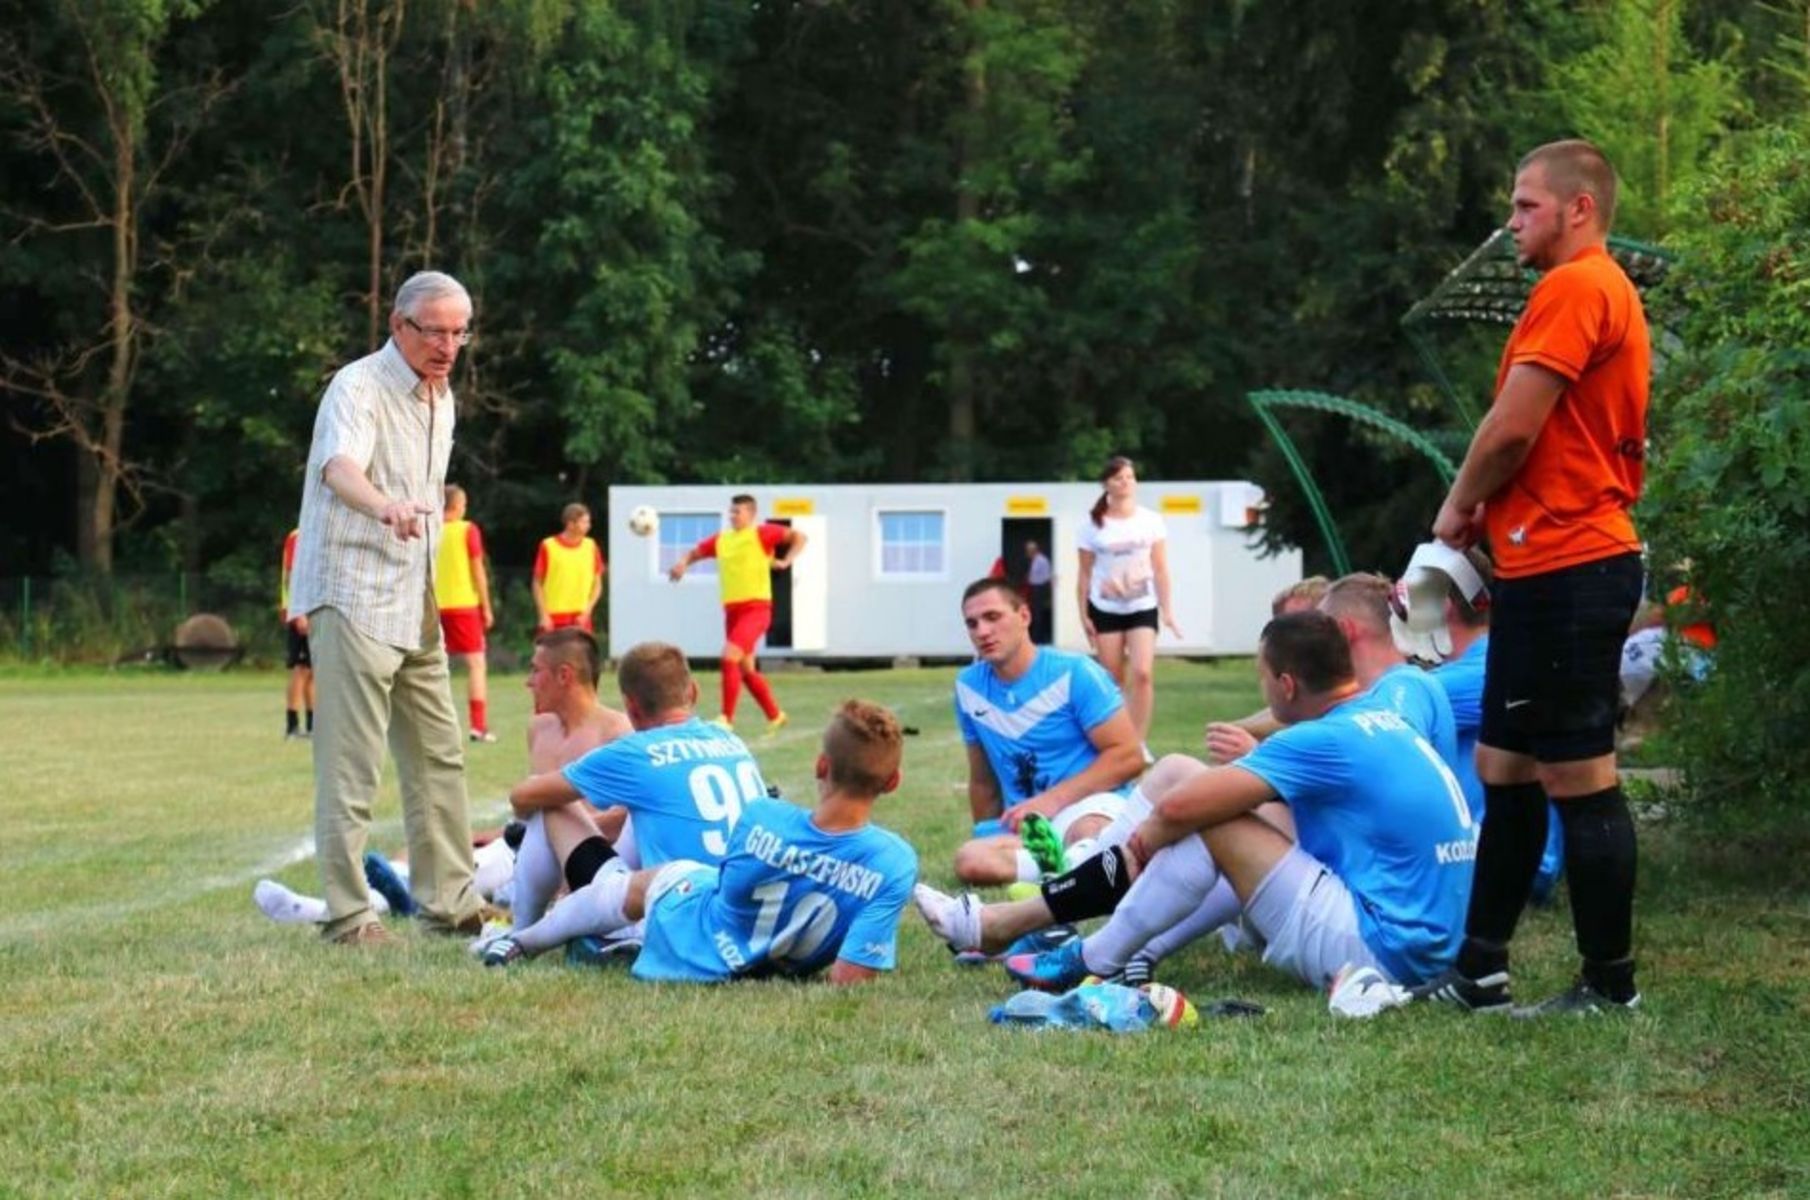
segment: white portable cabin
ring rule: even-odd
[[[961,590],[1003,557],[1013,578],[1022,577],[1025,541],[1037,541],[1054,567],[1054,636],[1057,646],[1085,650],[1077,599],[1077,535],[1101,489],[1094,483],[995,484],[611,486],[608,535],[609,643],[612,654],[645,640],[671,641],[693,657],[715,657],[723,641],[723,620],[714,561],[699,561],[675,584],[667,569],[700,539],[725,527],[730,496],[745,492],[757,499],[761,520],[786,523],[806,534],[808,546],[789,571],[774,572],[775,615],[762,656],[809,659],[972,656],[958,605]],[[1299,550],[1261,558],[1245,528],[1262,506],[1262,491],[1250,482],[1139,482],[1139,502],[1163,514],[1179,639],[1164,629],[1158,639],[1158,653],[1207,656],[1252,654],[1275,592],[1302,578]],[[628,528],[628,514],[644,504],[660,514],[657,531],[640,537]]]

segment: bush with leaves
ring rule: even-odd
[[[1686,690],[1675,734],[1693,789],[1705,802],[1745,804],[1794,798],[1810,770],[1810,623],[1802,620],[1804,597],[1810,593],[1810,226],[1810,119],[1745,135],[1724,149],[1692,191],[1671,242],[1681,261],[1668,290],[1677,310],[1671,326],[1682,342],[1656,386],[1652,414],[1652,468],[1643,513],[1654,565],[1662,579],[1688,565],[1689,581],[1710,606],[1720,639],[1714,673],[1702,688]]]

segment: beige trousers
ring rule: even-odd
[[[317,690],[313,752],[316,782],[315,837],[328,915],[322,934],[330,939],[376,920],[362,866],[372,808],[380,780],[386,738],[399,776],[411,891],[425,925],[442,933],[477,914],[481,899],[472,887],[473,866],[462,741],[435,612],[430,601],[424,618],[433,628],[419,651],[404,651],[362,635],[336,608],[319,608],[310,613],[309,639]]]

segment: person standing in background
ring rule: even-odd
[[[540,542],[533,570],[531,588],[538,615],[537,631],[543,633],[559,627],[575,626],[593,632],[593,611],[601,596],[603,579],[607,568],[598,544],[588,535],[592,525],[591,511],[583,503],[570,503],[562,511],[563,531]]]
[[[292,619],[288,612],[290,584],[300,532],[299,528],[290,530],[285,539],[282,552],[279,591],[279,616],[285,628],[285,665],[288,671],[286,702],[286,739],[306,739],[312,736],[314,721],[314,680],[307,636],[309,623],[305,614]],[[304,711],[306,724],[301,724]]]
[[[457,484],[446,485],[443,527],[435,574],[435,590],[447,655],[464,661],[468,674],[469,739],[477,743],[495,743],[496,737],[490,732],[487,717],[487,631],[494,627],[494,614],[480,526],[467,519],[468,494]]]
[[[1174,618],[1166,551],[1166,528],[1160,514],[1137,504],[1135,466],[1129,458],[1114,455],[1100,474],[1103,490],[1078,535],[1078,592],[1083,628],[1099,660],[1124,693],[1126,709],[1140,740],[1147,740],[1154,706],[1153,673],[1154,652],[1160,623],[1179,639],[1182,634]]]
[[[1026,542],[1025,551],[1027,564],[1026,577],[1032,618],[1030,636],[1035,645],[1049,645],[1053,640],[1053,569],[1050,559],[1035,540]]]

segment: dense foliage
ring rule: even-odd
[[[1165,476],[1255,476],[1275,493],[1274,528],[1318,553],[1309,520],[1242,398],[1253,387],[1309,387],[1348,395],[1433,428],[1453,422],[1395,327],[1401,314],[1498,221],[1514,154],[1532,141],[1580,131],[1628,149],[1634,233],[1660,233],[1667,198],[1727,126],[1789,103],[1794,90],[1763,65],[1789,52],[1795,13],[1709,0],[1606,0],[1581,7],[1488,0],[1252,5],[1233,0],[913,0],[653,0],[302,0],[0,0],[0,399],[9,411],[0,458],[14,520],[0,539],[7,575],[62,563],[262,578],[295,505],[313,405],[327,371],[371,345],[393,286],[423,265],[453,270],[474,288],[482,331],[459,376],[464,421],[455,464],[504,561],[521,561],[560,503],[618,481],[1077,477],[1118,449]],[[1437,486],[1423,466],[1334,422],[1296,424],[1361,563],[1391,565],[1431,512]],[[1484,388],[1487,349],[1460,355]]]
[[[1703,718],[1677,722],[1676,734],[1705,794],[1746,803],[1756,794],[1796,801],[1810,768],[1810,628],[1801,623],[1800,603],[1810,588],[1810,226],[1810,118],[1734,142],[1687,200],[1697,218],[1680,224],[1677,245],[1683,257],[1677,281],[1681,350],[1667,373],[1666,404],[1655,409],[1655,465],[1645,511],[1655,569],[1689,583],[1701,596],[1721,635],[1713,673],[1687,697]]]

